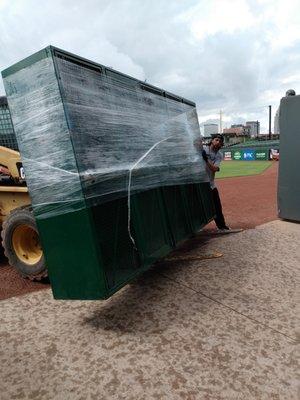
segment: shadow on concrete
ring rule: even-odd
[[[166,329],[173,325],[183,324],[192,317],[190,315],[195,313],[195,308],[186,305],[189,303],[194,305],[196,300],[186,300],[195,296],[194,292],[187,288],[182,287],[175,282],[172,282],[172,274],[184,267],[184,261],[177,262],[177,261],[168,262],[161,260],[155,264],[152,268],[144,273],[105,302],[99,303],[99,308],[90,316],[81,323],[90,325],[97,331],[101,330],[119,332],[120,334],[129,333],[148,335],[160,334]],[[181,256],[190,254],[193,251],[205,250],[206,245],[211,241],[209,236],[197,236],[181,244],[182,245],[171,254],[176,257],[177,252]],[[204,307],[198,297],[197,313],[201,312],[203,306],[203,312],[207,312],[207,307],[208,299],[203,298]],[[210,304],[210,309],[218,305]],[[163,274],[168,271],[168,278]]]

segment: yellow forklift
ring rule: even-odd
[[[32,211],[31,202],[26,184],[24,171],[19,152],[6,147],[0,146],[0,221],[2,228],[1,234],[4,253],[8,260],[10,265],[17,269],[22,276],[31,279],[41,279],[47,276],[47,270],[36,224],[34,216]]]

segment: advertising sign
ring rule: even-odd
[[[275,160],[278,161],[279,159],[279,150],[275,149],[270,149],[270,158],[271,160]]]
[[[232,156],[231,151],[225,151],[224,154],[224,160],[232,160]]]
[[[254,160],[255,160],[255,154],[254,150],[244,150],[243,153],[243,160],[249,161]]]
[[[241,160],[242,158],[242,152],[240,151],[234,151],[233,156],[234,160]]]
[[[257,150],[255,154],[256,160],[267,160],[268,158],[267,150]]]

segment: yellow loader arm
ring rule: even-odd
[[[13,179],[17,181],[21,179],[25,179],[20,175],[20,170],[21,162],[20,153],[11,149],[1,146],[0,147],[0,170],[3,174],[10,175]]]
[[[19,152],[0,146],[0,226],[2,245],[5,254],[8,259],[10,265],[14,267],[23,277],[40,280],[47,275],[47,269],[32,208],[31,201],[26,184],[23,168]]]

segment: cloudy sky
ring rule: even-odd
[[[273,115],[281,98],[287,89],[293,88],[300,93],[300,0],[294,0],[86,0],[82,1],[74,0],[0,0],[0,70],[51,44],[126,73],[196,102],[200,122],[218,118],[219,110],[223,110],[223,127],[249,120],[260,120],[263,132],[268,130],[268,105],[273,105]],[[0,95],[4,95],[4,87],[0,82]]]

